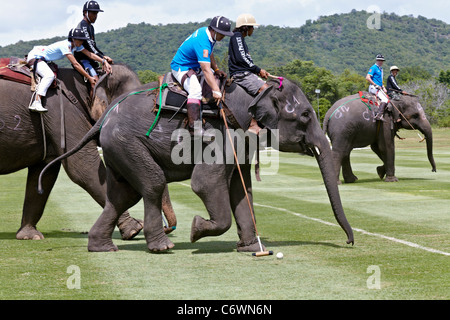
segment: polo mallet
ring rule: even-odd
[[[237,166],[237,167],[248,204],[255,230],[255,231],[260,249],[260,252],[255,252],[251,255],[258,257],[262,256],[273,255],[273,251],[264,251],[261,243],[259,234],[257,230],[254,214],[250,201],[247,191],[243,176],[241,171],[236,152],[234,145],[233,140],[229,131],[225,113],[221,104],[222,100],[220,99],[218,103],[218,106],[221,111],[222,118],[223,118],[227,133],[232,149]]]

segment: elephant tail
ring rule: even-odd
[[[98,121],[97,124],[92,127],[78,144],[72,149],[56,158],[47,164],[42,170],[39,176],[38,183],[38,190],[39,194],[43,194],[44,191],[42,187],[42,178],[46,170],[57,162],[58,162],[76,153],[80,150],[88,143],[92,140],[98,137],[100,133],[100,125]]]

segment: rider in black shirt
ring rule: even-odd
[[[386,88],[389,96],[392,98],[392,97],[395,93],[399,93],[404,94],[407,92],[405,92],[401,89],[397,83],[396,78],[395,78],[400,70],[399,69],[397,66],[392,66],[390,69],[391,74],[388,76]]]
[[[104,12],[100,8],[99,4],[95,1],[87,1],[83,7],[83,20],[78,24],[77,28],[81,29],[85,35],[88,39],[83,42],[83,47],[89,51],[92,52],[106,61],[112,65],[113,61],[110,57],[104,55],[97,47],[95,40],[94,28],[92,24],[96,22],[98,12]],[[90,75],[98,80],[98,75],[96,71],[98,67],[98,63],[90,59],[81,52],[75,53],[75,57],[80,64],[85,68]]]

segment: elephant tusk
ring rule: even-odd
[[[314,146],[316,153],[320,156],[321,153],[318,147],[316,146]]]

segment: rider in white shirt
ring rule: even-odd
[[[91,85],[95,85],[96,79],[87,73],[81,65],[76,60],[72,54],[76,51],[80,51],[92,59],[103,63],[103,67],[107,72],[111,72],[111,66],[101,58],[85,49],[82,45],[83,42],[86,38],[80,29],[72,29],[69,33],[68,39],[54,43],[48,46],[36,46],[28,53],[27,60],[28,64],[35,64],[36,69],[35,72],[42,78],[37,90],[35,100],[29,108],[30,110],[40,112],[46,112],[48,110],[42,106],[41,98],[46,96],[47,91],[55,78],[54,74],[46,62],[49,62],[61,59],[66,56],[76,70],[86,78],[88,79]],[[37,63],[32,62],[37,61]]]

